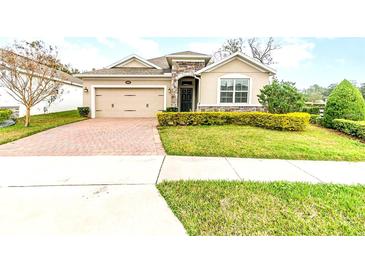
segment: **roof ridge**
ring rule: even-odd
[[[196,55],[209,56],[211,55],[203,53],[187,50],[189,51],[183,51],[171,53],[166,55],[166,56],[173,55],[182,55],[188,53],[192,53]]]

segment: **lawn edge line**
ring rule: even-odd
[[[234,167],[233,166],[228,159],[230,157],[224,157],[224,158],[228,164],[232,169],[239,179],[240,181],[244,181],[243,177],[242,179],[241,177]]]
[[[286,160],[288,163],[300,170],[310,176],[316,179],[321,183],[326,183],[326,182],[315,176],[311,174],[305,170],[293,163],[292,161],[296,161],[294,160]]]
[[[159,178],[164,164],[166,157],[166,155],[164,155],[164,156],[159,169],[155,183],[156,186],[158,183]]]

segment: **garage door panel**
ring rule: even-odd
[[[96,117],[155,117],[156,112],[163,110],[164,98],[163,89],[129,89],[96,89]]]

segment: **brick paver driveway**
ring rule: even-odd
[[[120,119],[92,119],[62,126],[52,129],[6,144],[0,146],[0,156],[69,156],[104,155],[160,155],[164,153],[156,127],[157,123],[156,119],[152,118],[122,118]]]

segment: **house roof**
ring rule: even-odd
[[[231,60],[231,59],[238,58],[244,62],[263,71],[270,72],[268,73],[276,74],[276,70],[264,64],[263,64],[255,59],[248,56],[240,52],[237,52],[233,54],[228,56],[217,62],[211,64],[196,72],[196,74],[200,74],[203,72],[207,72],[212,70],[220,66],[225,64]]]
[[[179,58],[186,60],[194,57],[199,59],[203,58],[206,62],[210,60],[211,56],[206,54],[189,51],[182,51],[146,60],[136,55],[132,55],[120,60],[112,65],[102,69],[94,70],[75,75],[76,76],[81,78],[88,77],[100,77],[137,76],[164,77],[171,76],[171,69],[170,64],[172,59]],[[268,66],[263,64],[252,58],[242,53],[237,52],[215,63],[208,65],[204,68],[196,72],[196,74],[211,70],[230,61],[232,58],[240,58],[244,62],[263,71],[276,74],[276,70]],[[153,64],[150,66],[145,68],[139,67],[115,67],[131,59],[132,58],[136,58],[147,64]]]
[[[170,70],[163,69],[145,68],[139,68],[123,67],[119,68],[118,67],[114,68],[105,68],[86,72],[81,74],[81,76],[90,75],[90,76],[95,75],[163,75],[170,72]]]
[[[154,68],[157,69],[162,69],[159,66],[153,63],[152,63],[145,59],[135,54],[132,54],[108,66],[107,68],[113,68],[117,66],[127,62],[128,61],[132,59],[136,59],[140,61],[140,62],[144,64],[148,67]]]
[[[81,86],[83,85],[83,81],[80,79],[64,72],[60,71],[57,72],[63,75],[62,79],[65,79],[66,82],[71,82],[69,83],[79,85]]]
[[[170,67],[167,61],[166,56],[159,56],[161,57],[151,58],[153,59],[148,59],[148,61],[157,65],[163,69],[170,69]]]
[[[167,56],[196,56],[207,57],[211,57],[211,56],[206,54],[190,51],[184,51],[180,52],[177,52],[166,55]]]
[[[207,65],[212,56],[206,54],[189,51],[181,51],[183,52],[178,52],[166,55],[166,59],[169,65],[172,66],[172,61],[175,59],[180,59],[185,60],[196,59],[200,60],[203,59],[205,63],[205,65]]]

